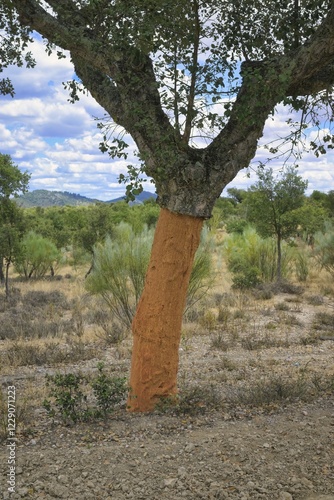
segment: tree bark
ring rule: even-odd
[[[6,300],[8,300],[10,294],[9,287],[9,273],[10,261],[6,261],[5,268],[5,286]]]
[[[2,256],[0,259],[0,282],[1,284],[5,283],[4,266],[4,259]]]
[[[128,407],[129,411],[151,411],[162,398],[175,396],[177,391],[178,353],[181,334],[182,319],[194,257],[200,241],[200,235],[204,219],[185,215],[176,214],[162,208],[159,218],[155,234],[149,266],[146,277],[145,287],[139,303],[132,327],[133,333],[133,346]]]
[[[277,281],[278,283],[281,282],[281,273],[282,275],[281,269],[282,261],[281,242],[281,235],[279,232],[277,235]]]

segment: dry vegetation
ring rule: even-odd
[[[305,285],[268,286],[244,293],[233,291],[230,286],[228,273],[218,257],[216,285],[208,296],[186,314],[180,349],[180,399],[176,409],[166,401],[157,411],[175,414],[218,411],[227,419],[264,411],[274,411],[290,402],[310,400],[334,390],[334,303],[334,288],[329,274],[313,271]],[[17,388],[17,418],[20,432],[24,435],[34,436],[36,416],[39,422],[38,433],[41,428],[41,419],[47,427],[51,422],[42,404],[47,395],[46,376],[58,373],[82,373],[89,378],[97,373],[98,362],[103,361],[108,374],[123,377],[128,375],[131,352],[131,336],[113,321],[109,313],[97,299],[86,294],[83,285],[84,270],[79,271],[63,268],[61,277],[27,282],[12,279],[13,287],[10,300],[0,297],[0,369],[2,385],[15,384]],[[0,430],[2,438],[6,436],[6,423],[3,411]],[[1,404],[5,410],[4,398]]]

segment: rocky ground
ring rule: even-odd
[[[252,302],[238,298],[225,314],[214,309],[195,323],[185,324],[180,351],[180,374],[181,402],[177,412],[170,408],[150,415],[132,415],[121,409],[108,419],[65,425],[57,417],[53,423],[42,407],[42,400],[45,395],[45,374],[60,371],[96,372],[97,359],[102,359],[117,373],[127,374],[129,366],[130,339],[117,346],[110,346],[94,358],[81,362],[59,366],[16,366],[1,369],[2,388],[15,385],[17,394],[29,394],[33,402],[27,409],[30,416],[22,431],[18,431],[15,447],[16,473],[15,493],[9,493],[7,481],[9,451],[6,438],[0,452],[0,499],[19,499],[118,500],[129,499],[162,500],[201,499],[334,500],[334,341],[318,339],[332,336],[334,316],[321,323],[318,311],[332,311],[331,299],[309,301],[282,293],[265,302]]]
[[[125,415],[106,424],[82,425],[71,428],[56,428],[50,429],[37,438],[18,442],[16,450],[17,462],[16,493],[9,495],[3,479],[2,484],[2,498],[65,499],[155,499],[229,499],[334,500],[334,397],[323,399],[318,399],[311,404],[295,404],[272,415],[255,416],[251,419],[225,420],[219,413],[193,418],[165,416],[141,416]],[[8,468],[6,462],[6,450],[1,451],[1,473],[4,480]]]

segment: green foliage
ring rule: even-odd
[[[295,268],[296,274],[298,281],[302,282],[306,281],[309,274],[309,257],[308,252],[304,251],[302,252],[298,252],[296,256]]]
[[[329,217],[329,210],[323,207],[310,199],[306,199],[302,207],[296,209],[291,212],[291,218],[295,220],[298,225],[298,232],[303,235],[303,239],[309,244],[313,244],[314,240],[314,236],[316,232],[321,231],[325,228],[325,223]]]
[[[297,209],[303,205],[304,199],[304,193],[308,183],[302,180],[301,176],[297,175],[295,167],[289,167],[278,176],[275,177],[272,169],[263,170],[261,167],[258,171],[259,181],[249,189],[247,196],[248,220],[254,224],[259,234],[263,237],[275,236],[277,244],[277,280],[280,281],[282,277],[282,240],[294,235],[297,233],[299,222]]]
[[[320,231],[315,234],[314,241],[314,256],[320,268],[325,270],[334,276],[334,225],[330,222],[325,223],[325,228],[324,232]]]
[[[17,258],[20,250],[20,239],[24,231],[23,213],[10,198],[10,196],[16,197],[21,192],[26,192],[30,176],[28,173],[22,173],[14,163],[9,155],[0,154],[0,275],[1,281],[5,281],[6,295],[8,299],[9,293],[9,267],[15,258]],[[3,269],[4,263],[6,271],[5,274]]]
[[[187,312],[208,293],[209,289],[212,288],[215,278],[215,274],[213,268],[212,256],[213,250],[213,241],[210,237],[208,231],[204,228],[201,235],[201,242],[195,256],[194,262],[189,282],[186,307],[185,312]]]
[[[227,260],[228,269],[233,275],[233,282],[237,288],[245,288],[252,287],[261,282],[272,282],[275,278],[277,270],[277,247],[274,239],[270,238],[261,238],[254,228],[249,227],[242,234],[236,233],[230,234],[226,240],[224,246],[224,253]],[[295,255],[295,249],[283,243],[282,250],[282,276],[286,278],[292,275],[293,267],[293,262]]]
[[[47,272],[51,272],[60,260],[61,255],[54,243],[40,235],[39,235],[31,231],[25,235],[21,242],[21,250],[20,254],[15,261],[15,269],[19,274],[27,279],[32,277],[39,278],[43,277]]]
[[[13,162],[10,155],[2,154],[0,152],[0,197],[18,196],[19,193],[27,191],[27,189],[30,178],[31,175],[26,172],[21,172],[17,166]]]
[[[105,417],[119,407],[126,397],[127,389],[126,379],[121,377],[112,377],[105,374],[103,363],[98,363],[98,376],[91,380],[80,373],[76,374],[72,373],[64,374],[58,373],[46,376],[46,384],[49,389],[49,396],[52,399],[45,399],[42,404],[51,418],[59,417],[65,423],[75,423],[95,418]],[[91,388],[95,398],[93,406],[88,404],[88,397],[90,396]]]
[[[73,264],[84,263],[91,259],[95,243],[102,243],[107,235],[112,235],[115,226],[122,222],[127,222],[138,232],[142,231],[145,225],[153,228],[158,218],[160,209],[155,201],[147,200],[143,204],[131,206],[124,202],[118,202],[114,204],[102,203],[92,204],[88,206],[71,206],[61,207],[57,206],[48,208],[38,207],[25,210],[25,224],[28,231],[33,231],[50,240],[60,249],[64,248],[72,250]]]
[[[279,175],[275,177],[273,170],[270,168],[264,171],[260,168],[258,172],[259,181],[250,188],[247,195],[248,218],[255,226],[257,230],[262,237],[275,236],[285,239],[296,233],[297,228],[299,221],[287,216],[293,211],[302,206],[304,201],[304,193],[308,183],[307,181],[303,181],[301,176],[297,175],[296,167],[289,167]]]
[[[46,376],[46,385],[51,386],[49,394],[54,400],[54,407],[50,400],[45,399],[43,405],[50,417],[55,417],[58,413],[64,422],[71,421],[75,423],[82,420],[87,408],[86,407],[87,396],[82,391],[82,383],[86,380],[83,375],[70,373],[66,374],[57,373],[53,376],[49,375]]]
[[[94,251],[93,270],[87,278],[85,284],[86,289],[91,293],[100,295],[107,304],[115,318],[127,327],[130,328],[132,321],[143,287],[153,239],[153,231],[146,229],[137,236],[129,224],[121,223],[115,228],[113,240],[108,235],[103,243],[95,246]]]
[[[250,289],[255,287],[261,283],[259,276],[260,272],[259,269],[254,267],[255,268],[246,268],[238,273],[234,274],[232,280],[233,284],[233,288],[240,289]]]
[[[128,390],[127,385],[126,378],[115,377],[111,377],[105,374],[104,369],[104,363],[100,363],[97,365],[99,374],[92,383],[92,386],[99,410],[104,417],[114,410],[125,398]]]
[[[108,236],[103,244],[96,245],[94,249],[94,258],[92,271],[87,278],[85,284],[87,290],[92,294],[101,296],[111,310],[113,316],[122,324],[130,328],[139,299],[142,293],[150,256],[153,239],[153,230],[146,227],[142,232],[136,233],[129,224],[122,223],[114,228],[113,238]],[[203,230],[202,241],[196,254],[190,279],[186,309],[188,310],[206,294],[213,282],[213,275],[211,255],[212,243],[208,235],[208,231]]]
[[[233,218],[228,221],[226,225],[226,229],[227,233],[237,233],[242,234],[247,226],[249,225],[249,222],[246,220],[238,218]]]

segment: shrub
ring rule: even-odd
[[[229,220],[226,225],[226,229],[227,233],[235,233],[242,234],[249,224],[248,221],[247,221],[243,219],[235,218]]]
[[[298,281],[302,282],[306,282],[309,273],[308,256],[305,252],[299,252],[296,257],[296,261],[295,266],[296,270],[296,274]]]
[[[189,310],[199,301],[205,296],[214,283],[214,275],[212,259],[213,245],[213,241],[209,236],[208,230],[205,227],[202,232],[200,245],[196,253],[187,291],[187,300],[185,312]]]
[[[58,413],[64,422],[71,421],[76,422],[84,419],[83,417],[85,414],[87,409],[85,404],[87,400],[87,396],[82,392],[82,385],[85,380],[82,374],[72,374],[74,373],[64,374],[58,373],[54,376],[48,375],[46,377],[46,385],[49,386],[54,385],[50,389],[49,394],[54,400],[54,407],[50,400],[45,399],[43,403],[44,408],[48,411],[49,416],[54,417]]]
[[[257,233],[254,228],[249,227],[241,234],[233,233],[226,239],[224,247],[224,253],[227,259],[228,270],[234,275],[233,282],[236,288],[251,288],[262,282],[271,282],[275,280],[277,275],[277,250],[276,241],[272,238],[261,238]],[[293,264],[295,257],[295,249],[286,244],[282,244],[281,276],[286,278],[291,275],[293,270]]]
[[[258,276],[259,275],[259,271],[258,269],[253,267],[254,268],[245,269],[244,272],[235,274],[232,279],[233,287],[234,288],[242,290],[242,289],[246,289],[253,288],[260,284],[261,282]]]
[[[325,223],[325,231],[323,232],[320,231],[315,234],[314,241],[314,255],[317,262],[320,268],[324,269],[332,275],[334,275],[334,225],[330,222]]]
[[[31,231],[26,235],[25,235],[21,243],[21,251],[15,261],[15,268],[18,273],[28,279],[32,277],[39,278],[43,277],[48,271],[53,275],[55,266],[60,262],[61,255],[55,244],[46,238]]]
[[[106,416],[124,401],[127,394],[127,385],[126,378],[115,377],[111,377],[105,374],[103,362],[97,365],[99,374],[96,379],[93,381],[92,386],[99,410],[102,416]]]
[[[105,417],[117,408],[126,398],[127,390],[126,379],[118,377],[111,377],[105,374],[103,363],[99,363],[97,367],[99,373],[95,379],[90,380],[85,376],[80,373],[74,374],[75,373],[48,375],[46,377],[46,384],[49,389],[49,396],[52,399],[45,399],[42,404],[50,417],[60,417],[64,423],[86,421],[93,418]],[[95,398],[89,405],[88,401],[90,393],[92,387]]]
[[[86,290],[92,294],[99,295],[108,306],[115,319],[126,327],[130,328],[136,308],[144,287],[146,273],[148,266],[153,238],[153,231],[146,228],[140,233],[136,234],[129,224],[121,223],[115,228],[113,240],[108,236],[104,243],[96,245],[94,249],[94,258],[92,271],[88,276],[85,283]],[[208,250],[211,243],[204,231],[201,244],[196,254],[193,269],[191,273],[186,310],[193,306],[198,300],[204,296],[213,282],[213,276],[211,256]]]
[[[100,295],[106,303],[117,320],[129,328],[131,324],[144,284],[146,272],[148,265],[153,237],[152,231],[145,229],[141,234],[135,234],[130,225],[122,223],[115,228],[115,234],[113,240],[108,236],[103,244],[99,244],[94,247],[94,258],[92,271],[88,276],[85,283],[86,290],[93,294]]]
[[[70,307],[68,303],[67,299],[64,293],[60,291],[56,290],[51,291],[47,292],[40,290],[31,290],[25,294],[23,298],[24,305],[27,306],[37,307],[42,306],[48,306],[52,304],[54,306],[65,309],[69,309]]]
[[[236,404],[248,405],[252,407],[270,405],[276,402],[305,400],[310,397],[310,384],[305,378],[303,374],[298,374],[297,378],[284,378],[280,375],[270,375],[265,379],[257,381],[252,385],[242,388],[238,388],[229,395],[228,399],[231,403]]]

